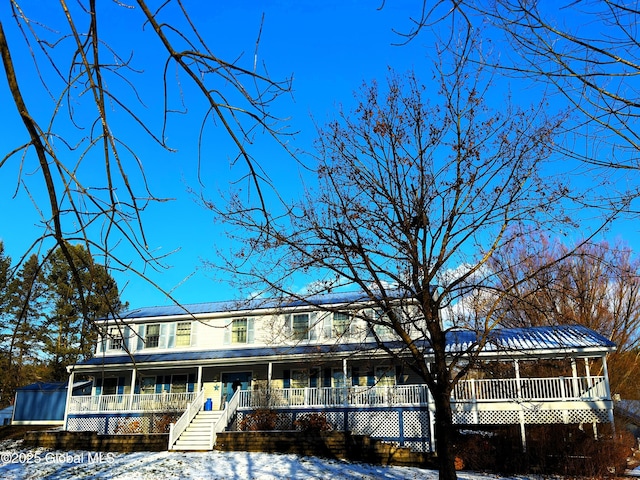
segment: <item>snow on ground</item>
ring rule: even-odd
[[[389,467],[285,454],[274,454],[243,452],[151,452],[117,453],[51,450],[39,448],[30,449],[22,448],[21,441],[0,441],[0,476],[3,480],[34,479],[60,480],[79,479],[103,479],[126,480],[133,479],[156,480],[208,479],[241,480],[295,480],[299,479],[394,480],[436,480],[438,476],[436,471],[405,467]],[[464,480],[489,480],[497,477],[488,475],[460,472],[459,479]]]

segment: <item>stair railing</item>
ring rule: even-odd
[[[210,436],[209,449],[212,450],[216,442],[217,433],[221,432],[225,430],[230,420],[236,412],[239,403],[240,393],[241,389],[237,389],[234,393],[230,400],[226,404],[221,416],[216,422],[211,424],[211,432]]]
[[[170,424],[168,449],[171,450],[181,435],[186,429],[193,419],[202,408],[204,404],[204,389],[201,389],[192,402],[189,403],[186,410],[180,418],[174,423]]]

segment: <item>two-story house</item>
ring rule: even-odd
[[[383,326],[374,321],[385,313],[372,308],[360,293],[334,293],[301,300],[259,300],[145,308],[124,312],[120,317],[98,320],[102,332],[94,357],[69,368],[71,385],[79,377],[93,379],[92,396],[76,397],[69,395],[64,423],[68,430],[90,430],[105,434],[170,432],[169,449],[211,449],[217,432],[236,424],[254,409],[267,407],[277,411],[283,429],[290,428],[298,417],[312,412],[321,413],[334,427],[423,451],[433,451],[433,406],[426,384],[400,360],[403,345]],[[455,423],[462,425],[520,425],[524,442],[526,425],[556,423],[595,424],[614,420],[607,374],[606,354],[616,349],[614,343],[581,325],[494,330],[480,355],[483,368],[474,370],[456,386],[451,399]],[[449,352],[465,351],[477,340],[476,332],[457,330],[447,336]],[[206,417],[204,431],[189,431],[195,418]],[[387,339],[390,352],[379,348],[374,338]]]

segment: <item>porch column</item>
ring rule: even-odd
[[[522,451],[526,453],[526,434],[524,413],[521,403],[518,413],[521,435],[521,439]],[[514,364],[517,398],[522,400],[522,390],[520,374],[519,367],[519,361],[515,358]]]
[[[594,386],[591,378],[590,367],[589,357],[585,357],[584,360],[585,375],[586,379],[586,389],[591,390]],[[593,420],[592,426],[594,437],[597,441],[598,435],[597,422]]]
[[[135,393],[136,373],[136,369],[134,368],[132,369],[131,380],[131,384],[130,389],[131,389],[130,393],[129,402],[129,410],[132,410],[133,406],[133,402]]]
[[[609,401],[611,406],[608,410],[608,415],[612,430],[612,431],[615,436],[615,428],[613,410],[613,406],[611,396],[610,386],[608,372],[607,359],[606,355],[602,357],[603,371],[604,378],[605,384],[605,393],[606,397]]]
[[[267,387],[266,385],[267,393],[267,403],[270,407],[271,405],[271,386],[273,367],[273,363],[269,361],[268,365],[267,380]]]
[[[71,400],[72,395],[75,372],[72,370],[69,377],[66,396],[63,430],[67,430],[68,426],[68,416]]]
[[[578,383],[578,378],[577,367],[575,358],[571,358],[572,379],[573,387],[573,393],[572,398],[576,398],[580,397],[580,391]]]
[[[348,385],[347,380],[348,382],[347,373],[348,372],[347,365],[347,358],[344,358],[342,364],[343,370],[344,400],[343,402],[345,406],[348,405]]]
[[[200,392],[201,391],[203,386],[202,383],[202,377],[203,369],[201,365],[198,366],[197,375],[197,388],[196,392]]]
[[[349,414],[346,407],[348,406],[348,396],[347,373],[347,358],[344,358],[342,363],[343,371],[343,383],[344,395],[343,404],[345,408],[343,414],[343,428],[345,432],[349,432]]]

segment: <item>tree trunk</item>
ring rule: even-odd
[[[455,468],[455,456],[454,445],[455,429],[453,423],[449,388],[445,386],[441,387],[439,384],[436,392],[433,392],[433,396],[435,405],[435,432],[436,448],[440,480],[456,480],[457,476]]]

